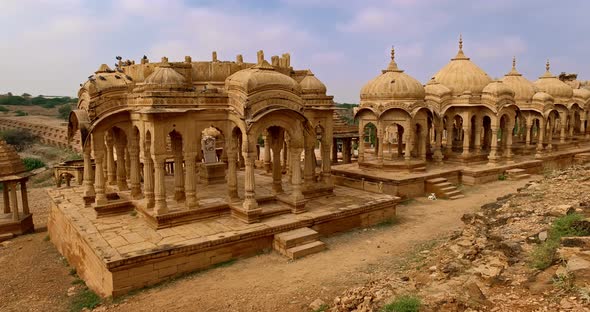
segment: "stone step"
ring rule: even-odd
[[[456,187],[454,186],[446,186],[448,187],[440,188],[440,191],[444,192],[448,192],[456,190]]]
[[[455,190],[453,191],[445,192],[445,195],[450,198],[450,197],[458,195],[462,195],[461,194],[459,190]]]
[[[430,179],[426,180],[427,183],[434,184],[445,182],[447,182],[447,179],[445,178],[433,178],[435,179]]]
[[[440,183],[439,183],[432,185],[440,189],[443,188],[452,186],[453,185],[449,182],[442,182]]]
[[[275,244],[275,248],[280,252],[284,250],[314,241],[319,240],[319,233],[309,228],[305,227],[290,231],[276,234],[274,240]]]
[[[514,169],[510,169],[506,170],[506,174],[511,175],[525,173],[526,171],[525,169],[517,168],[512,168]]]
[[[325,250],[327,246],[323,242],[319,241],[314,241],[309,243],[290,248],[286,250],[286,255],[291,259],[296,259],[315,253]]]
[[[527,173],[522,173],[524,174],[513,175],[509,175],[508,178],[510,180],[520,180],[530,178],[531,175]]]
[[[463,198],[466,196],[462,194],[457,194],[459,195],[450,196],[449,198],[450,200],[454,200],[458,199]]]

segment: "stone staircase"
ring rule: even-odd
[[[326,245],[323,242],[319,240],[319,233],[307,227],[305,228],[301,228],[290,231],[277,234],[274,237],[273,248],[283,255],[294,260],[326,249]]]
[[[460,191],[445,178],[439,177],[441,178],[437,178],[426,180],[426,190],[427,194],[434,193],[439,198],[454,200],[465,197]]]
[[[531,175],[527,173],[525,169],[517,168],[513,168],[515,169],[510,169],[506,170],[506,176],[508,180],[520,180],[530,178]]]

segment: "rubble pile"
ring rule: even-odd
[[[547,240],[552,223],[558,218],[567,214],[578,213],[585,217],[590,216],[590,168],[574,167],[568,169],[553,172],[544,178],[528,184],[517,192],[499,198],[494,202],[483,205],[479,211],[462,217],[465,226],[437,247],[429,251],[420,266],[392,273],[389,277],[380,279],[363,286],[347,290],[332,303],[330,311],[376,311],[399,295],[411,294],[420,298],[423,304],[421,311],[590,311],[590,237],[563,237],[553,264],[542,271],[531,266],[531,255],[535,247]],[[575,227],[590,229],[589,219],[576,222]]]

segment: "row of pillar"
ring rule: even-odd
[[[21,201],[22,207],[22,217],[26,216],[30,214],[28,202],[28,199],[26,183],[26,178],[18,181],[9,181],[3,182],[3,210],[4,214],[12,213],[12,217],[13,221],[18,221],[22,218],[19,211],[18,194],[20,192]]]

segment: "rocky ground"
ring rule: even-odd
[[[536,246],[547,239],[549,226],[559,217],[575,212],[586,216],[590,215],[590,168],[573,167],[567,170],[554,172],[544,179],[530,183],[516,192],[499,198],[494,202],[483,205],[480,212],[466,214],[461,218],[465,226],[436,248],[423,250],[412,266],[394,271],[384,278],[371,281],[365,285],[349,289],[329,303],[331,311],[376,311],[401,294],[415,296],[422,301],[422,311],[590,311],[590,246],[588,238],[581,238],[571,247],[559,247],[554,264],[543,270],[535,269],[531,264],[535,259],[532,253]]]

